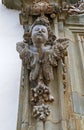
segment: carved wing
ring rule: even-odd
[[[67,51],[66,50],[66,49],[68,46],[69,39],[63,38],[61,38],[57,40],[56,44],[52,46],[51,52],[49,56],[49,60],[51,65],[53,66],[57,66],[58,64],[57,65],[58,60],[59,60],[65,56]]]
[[[29,48],[28,44],[23,42],[19,42],[18,44],[17,42],[16,48],[19,53],[21,60],[22,58],[23,64],[23,65],[27,65],[27,69],[28,69],[32,70],[30,72],[30,76],[29,77],[30,81],[35,80],[36,80],[37,76],[38,78],[39,69],[38,58],[38,54],[29,49]]]
[[[23,42],[19,42],[16,44],[16,48],[19,53],[20,57],[22,60],[24,65],[27,65],[27,68],[31,67],[30,66],[30,56],[31,58],[28,46],[28,44]]]
[[[44,78],[46,83],[47,83],[53,79],[54,78],[53,73],[53,67],[56,67],[58,64],[58,60],[59,60],[64,57],[66,53],[66,49],[68,46],[68,39],[64,38],[60,39],[58,39],[56,44],[52,46],[52,48],[48,50],[44,53],[44,58],[42,67],[43,73]]]

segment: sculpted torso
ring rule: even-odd
[[[30,50],[33,51],[34,55],[33,54],[33,59],[31,63],[31,67],[33,63],[34,70],[32,67],[32,70],[30,74],[30,80],[34,80],[37,79],[38,76],[38,80],[43,80],[43,77],[45,77],[45,74],[43,74],[48,71],[46,71],[44,72],[44,65],[46,68],[45,63],[45,58],[46,58],[47,61],[47,58],[44,56],[46,56],[46,52],[48,54],[49,49],[50,51],[51,46],[45,46],[45,45],[48,40],[48,31],[46,27],[42,25],[35,25],[37,26],[33,27],[31,35],[32,43],[33,41],[33,46],[30,46]]]

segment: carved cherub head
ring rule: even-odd
[[[38,17],[32,25],[29,33],[32,43],[29,44],[32,44],[37,46],[37,47],[41,45],[52,45],[56,38],[56,37],[51,30],[50,24],[47,18],[43,16],[44,17]]]
[[[32,41],[34,45],[34,46],[39,47],[45,45],[48,40],[48,31],[46,26],[42,25],[36,25],[32,28],[31,37]]]

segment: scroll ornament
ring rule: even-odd
[[[63,2],[63,10],[66,10],[67,14],[69,15],[73,15],[77,14],[75,15],[80,14],[84,14],[84,2],[79,0],[80,1],[76,1],[78,2],[74,4],[68,4],[67,2]]]

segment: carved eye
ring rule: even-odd
[[[35,27],[35,31],[39,31],[39,30],[38,26],[36,29]]]
[[[43,30],[41,31],[45,33],[46,32],[45,29],[41,29]]]
[[[46,33],[46,30],[43,28],[37,27],[36,26],[35,31],[40,31],[44,33]]]

